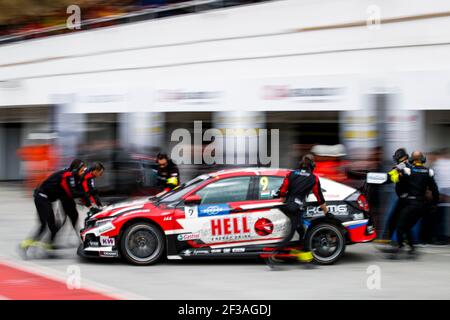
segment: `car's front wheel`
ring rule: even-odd
[[[159,261],[163,254],[165,245],[163,233],[155,226],[149,223],[143,222],[137,222],[127,227],[124,232],[121,239],[121,253],[126,260],[137,265],[150,265]]]
[[[306,247],[312,252],[315,262],[326,265],[334,263],[341,258],[345,251],[345,237],[342,231],[335,225],[326,223],[322,223],[313,227],[308,232],[306,236]]]

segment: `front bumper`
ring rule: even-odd
[[[120,256],[118,248],[116,244],[116,238],[112,237],[113,238],[98,236],[89,232],[88,234],[83,235],[82,240],[83,240],[78,249],[77,253],[80,257],[87,258],[94,258],[98,257],[111,258],[116,258]]]

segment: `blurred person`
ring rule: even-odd
[[[450,153],[448,148],[435,153],[435,159],[432,165],[435,173],[435,180],[439,188],[440,202],[437,207],[437,211],[433,213],[425,223],[425,229],[426,227],[426,222],[429,222],[428,234],[424,234],[428,237],[429,242],[434,244],[443,245],[448,244],[449,227],[450,225],[449,221],[450,215]]]
[[[388,236],[391,240],[396,230],[399,216],[399,215],[406,203],[406,199],[408,195],[408,187],[405,179],[401,179],[403,175],[403,170],[406,168],[412,169],[412,165],[408,162],[409,156],[405,148],[398,148],[393,155],[393,159],[396,164],[388,174],[390,182],[395,183],[395,191],[398,198],[393,209],[390,214],[387,221]]]
[[[95,187],[94,180],[102,176],[104,172],[104,165],[100,162],[96,162],[93,166],[88,168],[83,174],[80,179],[79,183],[82,189],[87,196],[87,199],[83,198],[84,205],[91,208],[88,213],[88,217],[89,217],[96,213],[100,212],[103,206],[100,198],[98,194],[98,190]]]
[[[412,229],[418,221],[428,209],[427,205],[426,196],[427,190],[430,190],[432,194],[432,205],[435,206],[439,203],[439,193],[437,185],[434,179],[434,171],[424,166],[426,159],[422,152],[416,151],[411,154],[410,161],[411,167],[406,167],[402,169],[402,176],[399,180],[404,180],[407,195],[404,206],[400,212],[398,217],[397,230],[397,243],[391,243],[394,247],[394,253],[399,253],[405,244],[403,242],[405,234],[407,239],[409,248],[408,254],[414,254],[415,250],[412,233]]]
[[[309,154],[303,156],[298,168],[290,172],[284,179],[279,191],[280,200],[284,203],[282,210],[290,219],[291,223],[291,229],[285,240],[285,243],[289,242],[297,230],[298,234],[302,240],[303,232],[302,218],[306,209],[306,199],[311,192],[313,192],[318,202],[319,206],[326,216],[328,213],[328,209],[321,190],[320,181],[317,175],[313,173],[315,166],[313,155]],[[297,257],[299,261],[306,262],[312,261],[312,253],[309,251],[292,251],[291,254]]]
[[[56,222],[53,207],[53,203],[60,199],[65,214],[71,219],[74,228],[78,219],[78,215],[74,198],[80,195],[77,185],[80,178],[86,169],[85,163],[79,159],[74,159],[69,167],[56,172],[51,175],[38,186],[34,191],[34,200],[40,224],[38,228],[31,238],[24,240],[20,243],[20,248],[25,256],[28,249],[32,246],[40,246],[47,250],[54,250],[54,241],[59,228]],[[48,226],[50,233],[50,237],[49,242],[45,243],[40,241],[44,234]]]
[[[53,145],[48,143],[49,144],[35,144],[24,146],[18,149],[17,152],[18,157],[24,162],[25,176],[25,184],[27,189],[31,192],[35,186],[47,178],[56,168],[58,159],[56,149]]]
[[[167,154],[163,153],[159,153],[156,160],[158,167],[157,173],[158,177],[158,187],[162,189],[165,193],[175,188],[180,185],[180,179],[179,170],[176,164],[169,158]]]
[[[346,154],[345,147],[341,144],[336,145],[316,145],[310,150],[314,155],[316,164],[315,173],[319,176],[323,176],[336,181],[341,182],[346,181],[347,177],[343,169],[346,164],[342,159]]]

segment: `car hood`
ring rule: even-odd
[[[147,197],[143,197],[116,203],[106,207],[100,212],[96,214],[91,218],[96,219],[100,219],[112,217],[117,217],[124,214],[136,211],[140,211],[144,209],[150,210],[156,208],[155,204]]]

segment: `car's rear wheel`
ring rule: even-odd
[[[307,248],[312,251],[313,256],[316,263],[327,265],[334,263],[341,258],[345,251],[345,237],[342,231],[335,225],[326,223],[322,223],[313,227],[308,232],[306,236],[305,243]]]
[[[165,244],[163,233],[155,226],[149,223],[141,222],[136,222],[126,228],[121,239],[121,252],[127,261],[137,265],[149,265],[154,264],[160,260],[164,251]]]

